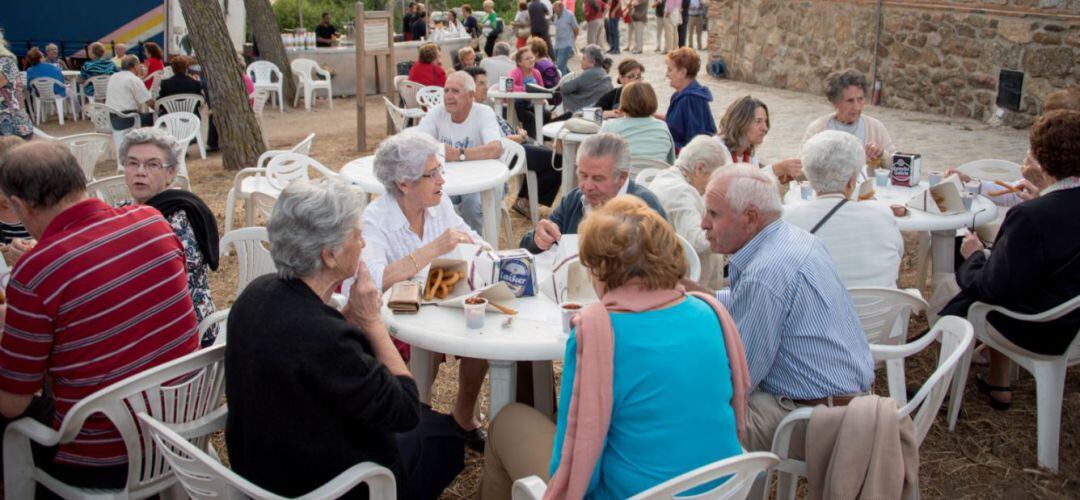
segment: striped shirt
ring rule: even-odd
[[[781,220],[777,220],[767,226],[731,257],[728,265],[731,287],[717,292],[717,297],[732,313],[743,341],[753,387],[768,393],[798,399],[810,399],[868,391],[874,378],[872,358],[867,341],[852,303],[823,244],[812,235]]]
[[[13,239],[23,239],[30,238],[31,236],[22,224],[18,221],[11,223],[0,221],[0,243],[5,244],[10,244]]]
[[[186,261],[180,242],[157,210],[147,206],[112,208],[97,199],[88,199],[66,209],[50,221],[37,246],[18,261],[8,287],[8,310],[0,347],[0,390],[26,396],[42,389],[47,374],[56,406],[52,424],[56,430],[73,405],[92,393],[138,373],[194,351],[198,345],[196,319],[187,288]],[[100,413],[88,419],[73,442],[60,446],[56,462],[85,466],[116,466],[127,462],[125,445],[112,424]]]

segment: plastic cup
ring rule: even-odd
[[[561,319],[562,329],[565,334],[569,334],[572,329],[572,318],[580,314],[582,307],[579,303],[566,303],[561,305]]]
[[[965,191],[972,194],[979,194],[981,189],[981,182],[973,180],[965,183]]]
[[[962,201],[965,211],[971,211],[976,194],[970,192],[966,192],[962,194]]]
[[[884,187],[888,185],[889,178],[890,172],[888,169],[875,169],[875,184],[880,187]]]
[[[943,177],[943,173],[940,171],[932,171],[928,173],[929,185],[932,187],[938,184],[942,181]]]
[[[484,327],[486,309],[488,301],[480,297],[473,297],[466,300],[464,306],[466,325],[467,329],[480,329]]]
[[[812,187],[809,181],[803,181],[799,184],[800,188],[800,193],[803,200],[809,200],[813,198],[814,192]]]

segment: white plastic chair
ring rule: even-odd
[[[427,110],[428,110],[443,103],[444,90],[442,87],[432,86],[424,86],[417,92],[416,99],[420,106]]]
[[[119,149],[125,135],[129,131],[139,127],[141,118],[138,112],[125,113],[103,104],[100,104],[106,111],[105,121],[108,122],[113,138],[113,149],[117,154],[118,171],[122,172],[122,161],[119,157]],[[111,118],[114,117],[132,120],[132,124],[126,128],[120,129],[113,127]]]
[[[266,176],[270,186],[277,192],[267,193],[275,195],[285,188],[290,182],[297,180],[309,180],[311,169],[326,177],[337,178],[338,174],[316,160],[306,155],[297,153],[288,152],[276,155],[269,160],[266,165]]]
[[[95,167],[102,156],[110,147],[111,139],[109,135],[97,133],[85,133],[55,138],[68,146],[80,165],[88,182],[93,182],[95,178]]]
[[[222,345],[226,343],[226,331],[228,316],[231,309],[217,310],[209,316],[205,317],[198,325],[199,338],[201,339],[208,329],[216,325],[218,326],[218,333],[215,339],[213,346]]]
[[[166,113],[184,112],[199,115],[201,111],[205,109],[205,100],[200,94],[176,94],[161,98],[156,101],[156,107],[165,109]]]
[[[687,278],[695,282],[700,279],[701,267],[700,257],[699,256],[691,244],[682,235],[676,234],[682,247],[686,261],[687,259],[688,271]]]
[[[186,152],[192,140],[196,140],[201,159],[206,159],[206,150],[201,137],[201,120],[196,114],[180,111],[166,114],[156,119],[154,124],[154,128],[164,128],[181,146],[181,151]],[[181,159],[181,175],[187,175],[186,163]]]
[[[419,109],[421,106],[418,100],[418,94],[424,87],[424,85],[405,79],[396,82],[398,94],[404,102],[407,109]]]
[[[407,120],[406,109],[396,106],[387,98],[383,95],[384,104],[386,108],[388,119],[393,127],[394,133],[399,133],[405,129]]]
[[[272,93],[276,97],[281,113],[284,109],[283,104],[283,75],[280,69],[272,63],[267,61],[255,61],[246,67],[246,72],[253,82],[256,90],[264,89]]]
[[[635,183],[639,185],[646,186],[654,180],[657,175],[661,172],[661,169],[653,168],[644,168],[637,172],[635,179]]]
[[[250,498],[276,500],[284,498],[258,486],[240,476],[188,441],[170,426],[146,414],[140,414],[140,418],[144,427],[173,470],[180,483],[191,497],[198,500],[224,498]],[[396,485],[392,471],[372,462],[364,462],[351,467],[315,490],[296,498],[308,500],[340,498],[361,483],[367,483],[370,500],[396,500]],[[224,427],[225,419],[221,418],[216,423],[216,430]]]
[[[678,476],[630,497],[633,500],[660,500],[689,499],[740,500],[746,498],[757,476],[779,462],[778,457],[772,453],[764,452],[751,452],[733,456],[708,464]],[[543,498],[547,486],[538,476],[530,476],[514,482],[511,496],[515,500],[538,500]],[[680,493],[725,477],[729,478],[714,488],[696,495],[678,495]]]
[[[974,178],[986,181],[992,181],[1013,182],[1022,178],[1021,170],[1021,166],[1011,161],[996,159],[981,159],[964,163],[955,169]]]
[[[940,318],[928,334],[910,343],[894,346],[870,345],[875,361],[903,360],[924,350],[936,341],[940,340],[941,345],[936,368],[911,400],[898,409],[897,419],[911,418],[914,425],[916,444],[921,445],[934,421],[961,360],[974,341],[974,335],[971,324],[962,318],[951,316]],[[780,458],[780,462],[774,469],[778,475],[776,500],[794,499],[799,476],[806,477],[806,462],[789,457],[792,434],[797,425],[806,425],[812,414],[813,408],[803,407],[790,412],[779,424],[772,443],[772,452]],[[768,499],[767,488],[762,498]],[[918,494],[918,485],[914,489],[916,498]],[[769,484],[769,478],[765,477],[765,484]]]
[[[85,110],[85,104],[96,103],[105,103],[107,95],[107,86],[111,75],[99,75],[86,79],[82,85],[80,95],[83,100],[83,106]],[[93,88],[93,95],[87,95],[87,88]]]
[[[650,158],[632,157],[631,159],[630,174],[634,175],[638,174],[646,169],[654,169],[661,170],[669,168],[671,165],[667,164],[666,162]]]
[[[203,450],[209,447],[209,433],[198,432],[206,422],[224,418],[224,345],[200,350],[137,374],[94,393],[74,405],[65,416],[58,431],[27,417],[11,423],[4,434],[4,490],[6,499],[34,498],[35,483],[39,483],[63,498],[146,498],[162,492],[176,484],[176,478],[156,447],[142,437],[144,428],[135,415],[144,414],[192,429],[186,438],[194,441],[192,447]],[[61,482],[35,466],[31,449],[31,441],[47,447],[72,442],[89,416],[103,413],[117,428],[123,441],[129,463],[127,484],[120,490],[94,490],[77,488]]]
[[[143,78],[144,82],[150,81],[151,85],[149,89],[150,93],[156,100],[160,93],[160,85],[163,78],[163,70],[158,70]]]
[[[252,96],[252,109],[256,117],[259,124],[265,148],[269,148],[269,142],[266,128],[263,121],[263,111],[270,94],[268,90],[264,89],[261,89],[254,92]]]
[[[1060,427],[1065,377],[1068,367],[1080,364],[1080,333],[1075,338],[1065,354],[1056,356],[1033,353],[1014,344],[987,323],[987,314],[994,312],[1019,320],[1040,323],[1053,321],[1080,309],[1080,295],[1052,309],[1038,314],[1020,314],[1001,307],[977,302],[969,308],[968,315],[978,339],[989,347],[1003,354],[1033,375],[1036,384],[1037,404],[1038,460],[1040,466],[1057,472],[1059,463]],[[965,355],[957,374],[956,384],[950,397],[949,418],[949,429],[953,431],[958,417],[971,360],[970,349]]]
[[[293,107],[295,108],[302,92],[304,97],[306,111],[310,112],[312,101],[315,97],[313,92],[320,90],[326,90],[329,109],[333,109],[331,81],[331,73],[318,66],[317,62],[310,59],[299,58],[293,60],[290,65],[293,74],[297,81]]]
[[[906,341],[909,321],[911,314],[925,311],[929,306],[923,299],[903,290],[878,287],[851,287],[848,291],[869,344],[886,345],[899,345]],[[889,393],[901,404],[906,404],[906,387],[904,359],[888,360],[887,367]]]
[[[276,268],[269,251],[269,242],[266,227],[247,227],[228,232],[221,240],[219,247],[221,254],[225,255],[230,246],[236,246],[238,261],[238,280],[236,293],[237,297],[252,280],[263,275],[275,273]]]
[[[50,110],[55,110],[60,125],[65,124],[65,114],[64,109],[66,103],[70,104],[71,112],[72,117],[77,120],[77,114],[75,108],[75,101],[68,96],[57,95],[55,91],[55,86],[58,82],[51,78],[39,77],[29,82],[30,86],[34,89],[34,92],[30,92],[33,103],[36,120],[39,124],[47,119]]]
[[[252,209],[250,196],[255,192],[263,192],[276,197],[280,190],[272,188],[266,175],[268,163],[274,156],[285,153],[295,153],[305,155],[309,153],[315,134],[311,133],[305,139],[289,150],[272,150],[264,152],[257,161],[256,167],[245,168],[239,171],[234,178],[234,184],[227,194],[226,207],[225,233],[231,231],[234,226],[234,215],[237,196],[244,200],[247,226],[253,225],[255,213]]]
[[[114,176],[107,177],[90,182],[87,186],[87,192],[89,196],[99,199],[111,206],[115,206],[123,202],[133,202],[133,198],[128,190],[123,174]]]
[[[531,216],[534,227],[538,219],[537,182],[535,173],[527,169],[525,151],[521,145],[508,139],[500,139],[503,149],[500,161],[509,167],[511,163],[515,164],[508,174],[510,178],[520,175],[524,175],[523,181],[526,182],[526,188],[529,194]],[[505,224],[504,228],[506,233],[507,241],[513,241],[510,211],[504,204],[500,204],[503,217]]]

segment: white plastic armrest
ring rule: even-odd
[[[330,72],[324,69],[317,66],[315,68],[315,73],[318,75],[327,77],[326,78],[326,80],[330,80],[332,76]]]
[[[249,168],[244,168],[237,172],[234,178],[234,185],[232,189],[238,196],[241,191],[242,182],[245,178],[267,173],[266,172],[266,168],[256,167],[247,167]]]
[[[293,152],[290,150],[268,150],[263,153],[259,157],[256,164],[256,168],[264,168],[270,159],[279,154]]]
[[[25,436],[35,442],[45,446],[54,446],[58,444],[60,440],[61,434],[57,431],[29,417],[25,417],[11,423],[7,426],[6,433],[11,433],[16,432]]]
[[[773,438],[772,447],[772,453],[776,454],[782,460],[788,458],[789,454],[791,436],[795,426],[800,421],[810,419],[813,409],[809,407],[803,407],[790,412],[779,424]]]
[[[546,491],[547,487],[546,483],[537,476],[533,475],[515,481],[512,488],[512,500],[538,500],[542,499]]]
[[[981,306],[987,309],[1021,321],[1038,322],[1049,322],[1060,318],[1079,308],[1080,308],[1080,294],[1078,296],[1049,310],[1040,313],[1030,314],[1025,314],[1012,311],[1002,307],[979,302],[975,303],[973,307]]]
[[[299,498],[302,499],[320,499],[337,498],[342,496],[364,481],[380,475],[387,475],[393,480],[392,473],[386,468],[370,462],[364,462],[351,467],[317,489]]]
[[[186,439],[192,439],[208,435],[216,431],[224,428],[228,414],[228,410],[227,405],[223,405],[209,414],[199,419],[185,423],[168,424],[177,434]]]

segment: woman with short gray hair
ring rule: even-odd
[[[699,135],[685,145],[673,167],[662,170],[645,186],[656,195],[663,207],[676,233],[687,241],[697,254],[702,265],[699,283],[710,289],[723,289],[723,275],[724,257],[711,251],[705,232],[700,226],[705,210],[704,192],[712,175],[720,168],[731,164],[731,159],[725,147],[711,135]]]
[[[787,207],[784,213],[784,220],[816,235],[826,247],[846,287],[896,287],[903,250],[903,242],[894,216],[887,207],[874,201],[856,202],[850,198],[855,191],[864,159],[864,148],[852,134],[834,130],[826,130],[808,139],[802,146],[800,155],[805,174],[816,192],[816,199]]]
[[[561,89],[564,110],[571,113],[596,104],[599,99],[613,88],[611,79],[607,73],[612,64],[612,59],[604,57],[602,49],[596,45],[588,45],[581,50],[581,66],[582,70],[575,78],[562,82]],[[554,120],[565,119],[565,117],[554,118]]]
[[[315,488],[358,463],[370,461],[391,469],[402,498],[436,498],[463,467],[463,439],[450,416],[437,413],[420,403],[414,379],[392,341],[380,315],[381,294],[360,257],[365,245],[361,229],[361,201],[347,185],[336,180],[324,179],[314,182],[300,180],[290,183],[279,196],[267,228],[271,255],[279,272],[254,279],[242,292],[230,309],[225,357],[227,367],[226,394],[230,404],[226,438],[232,467],[254,483],[283,495],[296,496]],[[329,306],[332,295],[347,278],[353,278],[347,302],[342,310]]]
[[[182,244],[187,264],[188,287],[198,322],[215,312],[208,276],[210,270],[217,270],[219,252],[217,222],[213,212],[200,197],[189,191],[171,188],[175,181],[182,150],[176,140],[161,128],[138,128],[127,133],[118,150],[118,157],[124,168],[124,180],[134,202],[151,206],[161,212]],[[206,348],[214,343],[219,329],[214,325],[204,332],[199,344]]]
[[[866,163],[875,168],[885,162],[891,162],[892,155],[897,151],[890,136],[881,122],[862,113],[869,86],[867,79],[861,72],[853,69],[832,72],[825,80],[825,94],[836,111],[832,113],[818,118],[808,126],[803,139],[804,143],[811,137],[824,130],[837,130],[856,136],[863,145]]]
[[[376,149],[374,164],[375,175],[385,187],[387,194],[371,203],[363,213],[363,235],[368,244],[363,252],[363,259],[379,289],[385,291],[398,282],[414,279],[423,282],[430,264],[437,258],[452,251],[460,244],[476,243],[486,245],[480,236],[467,225],[454,209],[450,199],[443,190],[445,167],[439,153],[443,146],[426,134],[405,132],[385,139]],[[474,414],[474,408],[487,368],[487,361],[463,358],[459,373],[458,396],[452,414],[457,424],[466,434],[469,446],[482,451],[484,438],[479,419]],[[407,360],[410,353],[409,344],[397,343],[403,355]]]

